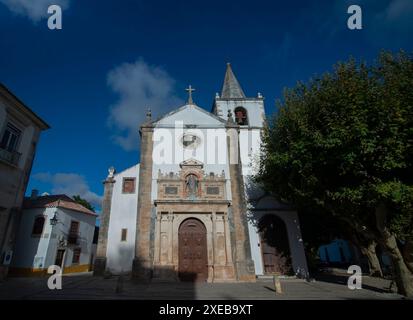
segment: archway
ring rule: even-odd
[[[197,219],[193,218],[189,218],[182,222],[179,228],[178,237],[178,249],[179,253],[178,268],[178,272],[180,280],[185,281],[206,281],[208,274],[207,238],[207,234],[206,229],[203,223]]]
[[[264,274],[282,274],[284,275],[292,273],[290,249],[286,225],[282,219],[272,214],[268,214],[261,218],[258,225],[258,230],[260,235],[262,256],[264,267]]]

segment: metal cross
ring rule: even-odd
[[[188,98],[188,104],[193,104],[192,93],[192,92],[196,90],[194,89],[193,89],[191,85],[188,85],[190,86],[186,89],[185,89],[188,93],[189,97]]]

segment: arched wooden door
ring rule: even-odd
[[[207,244],[206,229],[202,222],[196,219],[191,218],[184,221],[179,228],[179,238],[178,242],[179,248],[179,278],[183,281],[204,281],[208,278]]]
[[[259,230],[261,241],[261,248],[265,274],[281,274],[285,275],[291,273],[291,258],[287,231],[285,223],[277,216],[270,214],[264,216],[259,223]]]

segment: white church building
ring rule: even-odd
[[[105,187],[97,252],[94,269],[95,275],[112,274],[131,274],[134,278],[146,280],[155,279],[219,282],[254,281],[258,276],[279,274],[307,277],[308,271],[298,216],[291,207],[278,201],[253,183],[253,176],[258,166],[262,131],[265,125],[264,99],[261,94],[253,98],[247,98],[228,63],[221,95],[216,94],[211,113],[196,105],[192,99],[192,88],[187,89],[190,98],[186,104],[154,121],[148,111],[146,122],[140,126],[141,144],[140,163],[119,173],[112,167],[104,183]]]

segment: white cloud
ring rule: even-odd
[[[101,207],[102,197],[91,191],[89,187],[87,182],[84,177],[78,174],[72,173],[58,173],[54,174],[48,173],[38,173],[33,175],[33,178],[39,181],[50,184],[52,188],[51,190],[52,194],[65,194],[70,197],[76,195],[80,195],[80,197],[85,199],[91,203],[94,207]]]
[[[9,10],[19,15],[27,16],[29,18],[34,22],[37,22],[44,18],[49,16],[47,10],[50,5],[57,5],[61,6],[63,10],[68,9],[70,2],[70,0],[0,0],[0,2],[7,6]]]
[[[382,47],[387,44],[391,44],[402,47],[406,44],[411,42],[411,31],[413,27],[413,21],[412,17],[413,13],[413,0],[384,0],[379,2],[380,6],[374,15],[373,13],[370,19],[366,21],[366,29],[368,32],[369,39],[374,43],[381,44]],[[368,3],[372,0],[364,0]]]
[[[174,108],[184,103],[174,93],[175,80],[161,67],[149,65],[141,58],[135,62],[122,64],[108,73],[108,84],[115,93],[119,94],[119,100],[110,108],[109,125],[116,129],[116,133],[113,137],[114,142],[127,151],[139,149],[139,135],[138,130],[140,125],[145,121],[147,108],[151,109],[153,119]]]
[[[387,6],[385,10],[377,15],[377,20],[385,22],[389,28],[399,31],[410,32],[413,25],[412,14],[413,16],[413,1],[409,0],[392,0]]]

